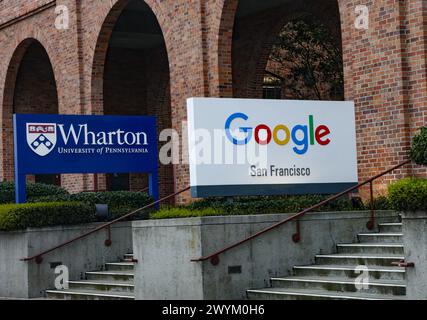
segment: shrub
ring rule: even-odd
[[[145,206],[153,202],[153,199],[146,193],[122,191],[112,191],[110,192],[85,192],[74,194],[57,195],[38,198],[30,200],[32,202],[80,202],[92,205],[99,204],[107,204],[109,207],[110,214],[113,218],[130,212],[134,210]],[[132,218],[147,218],[148,214],[143,212],[141,214],[137,214]]]
[[[193,217],[212,216],[225,215],[225,213],[217,209],[211,208],[202,209],[198,210],[191,210],[187,208],[183,207],[177,207],[175,208],[165,208],[151,214],[149,219],[165,219],[182,218]]]
[[[134,211],[137,209],[142,208],[140,207],[118,206],[109,206],[109,220],[115,219]],[[154,211],[155,209],[154,207],[149,209],[141,211],[124,220],[124,221],[137,220],[144,220],[149,219],[150,215],[150,213]]]
[[[374,200],[374,209],[377,210],[392,210],[393,208],[388,198],[384,196],[382,196],[375,199]],[[370,208],[369,201],[367,205],[366,203],[366,208]]]
[[[113,191],[109,192],[83,192],[75,194],[57,195],[49,196],[35,199],[30,202],[43,202],[62,201],[83,202],[93,204],[107,204],[113,206],[120,206],[133,207],[137,208],[145,206],[153,201],[147,193],[134,192],[122,191]]]
[[[403,179],[394,183],[389,186],[389,200],[391,205],[395,210],[402,211],[410,211],[427,210],[427,179],[410,178],[406,178],[408,179]]]
[[[427,165],[427,127],[423,127],[422,129],[421,127],[421,132],[414,137],[410,156],[413,161],[420,165]]]
[[[63,188],[57,186],[38,183],[27,183],[26,187],[27,197],[29,200],[38,198],[46,196],[59,195],[65,195],[69,193]],[[15,182],[0,182],[0,203],[15,203]]]
[[[327,196],[313,195],[305,195],[303,196],[269,197],[237,197],[230,201],[225,198],[214,198],[201,200],[193,203],[185,207],[171,208],[167,208],[151,214],[150,219],[157,219],[193,217],[221,215],[244,215],[257,214],[280,213],[296,213],[308,208],[319,203],[327,198]],[[367,208],[362,203],[356,208],[351,200],[343,198],[334,201],[320,208],[315,211],[334,211],[363,210]]]
[[[300,196],[270,197],[242,197],[236,198],[231,202],[222,198],[201,200],[190,205],[188,208],[192,210],[197,210],[206,208],[210,208],[218,209],[222,212],[226,212],[230,214],[249,214],[272,213],[295,213],[303,210],[311,206],[315,205],[328,198],[328,196],[314,195],[304,195]],[[337,211],[354,210],[353,202],[346,198],[340,198],[316,210],[317,211]]]
[[[68,225],[86,223],[95,221],[95,211],[93,206],[82,203],[75,203],[71,202],[65,203],[55,202],[57,203],[39,203],[17,204],[6,204],[0,205],[0,230],[2,231],[21,230],[32,227],[41,227],[63,225]]]

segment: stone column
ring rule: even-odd
[[[402,214],[403,218],[403,240],[406,262],[411,262],[415,264],[415,266],[407,269],[406,277],[407,285],[407,298],[411,300],[427,300],[427,220],[427,212],[423,211],[416,212],[406,212]]]

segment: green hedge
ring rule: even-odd
[[[226,214],[218,209],[210,208],[203,209],[197,210],[191,210],[187,208],[183,207],[178,207],[174,208],[165,208],[151,214],[149,219],[163,219],[186,218],[191,217],[214,216],[221,216]]]
[[[389,186],[389,199],[390,203],[394,210],[403,211],[410,211],[427,210],[427,179],[411,178],[406,178],[408,179],[403,179],[394,183]]]
[[[88,204],[68,202],[66,203],[55,202],[53,203],[32,203],[16,205],[18,204],[6,204],[0,205],[0,230],[2,231],[23,230],[32,227],[32,228],[63,225],[69,225],[93,222],[96,220],[95,215],[95,210],[93,206]]]
[[[29,200],[47,196],[58,195],[65,195],[69,193],[63,188],[57,186],[37,183],[27,183],[26,187],[27,197]],[[0,204],[13,203],[15,202],[15,182],[0,182]]]
[[[215,199],[208,199],[199,201],[189,205],[189,209],[197,209],[212,208],[221,210],[230,214],[248,214],[271,213],[285,213],[298,212],[311,206],[315,205],[328,198],[330,196],[312,195],[304,195],[300,196],[270,197],[240,197],[236,198],[231,202],[221,198]],[[353,204],[348,198],[343,198],[334,201],[318,209],[318,211],[343,211],[356,209]]]
[[[55,195],[51,196],[41,197],[37,199],[34,199],[30,202],[34,202],[71,201],[75,202],[75,201],[88,203],[93,204],[106,204],[114,206],[143,207],[153,201],[147,193],[124,191],[109,191],[107,192],[83,192],[75,194]]]
[[[413,140],[412,148],[411,149],[411,159],[420,165],[427,165],[427,127],[422,127],[420,133],[415,136]]]
[[[238,197],[233,199],[233,201],[228,201],[224,198],[207,199],[196,202],[184,207],[172,208],[165,208],[150,215],[151,219],[181,218],[190,217],[221,215],[243,215],[258,214],[281,213],[296,213],[315,205],[328,198],[328,196],[312,195],[305,195],[303,196],[269,197]],[[345,197],[332,202],[316,210],[317,211],[341,211],[366,210],[370,207],[366,204],[354,202]],[[381,210],[391,209],[387,198],[382,197],[375,200],[374,205],[376,209]]]
[[[374,201],[374,208],[377,210],[393,210],[393,208],[388,198],[384,196],[383,196],[376,198]],[[369,204],[366,204],[365,206],[367,210],[368,209],[370,208]]]
[[[30,202],[80,202],[93,205],[98,204],[106,204],[109,206],[109,210],[112,217],[116,217],[130,212],[134,210],[145,206],[153,202],[153,200],[147,193],[123,191],[113,191],[109,192],[84,192],[76,194],[57,195],[38,198],[30,200]],[[148,213],[140,213],[132,218],[148,218]]]

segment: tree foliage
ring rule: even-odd
[[[341,49],[336,39],[334,39],[329,30],[322,24],[313,19],[307,20],[295,20],[288,23],[284,26],[276,42],[273,46],[270,58],[272,62],[279,65],[287,70],[287,75],[283,80],[283,86],[286,92],[294,98],[301,99],[330,100],[341,100],[344,98],[343,87],[343,65]]]
[[[417,163],[417,164],[426,166],[427,164],[427,127],[422,127],[420,133],[416,135],[413,139],[413,142],[411,152],[411,159]]]

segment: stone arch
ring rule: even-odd
[[[12,181],[14,178],[13,143],[13,128],[12,119],[13,113],[58,113],[59,108],[57,84],[54,68],[51,62],[50,56],[44,45],[38,40],[34,38],[26,38],[18,44],[13,53],[9,62],[5,79],[1,114],[2,128],[2,169],[1,174],[3,180]]]
[[[91,82],[90,86],[91,90],[91,110],[92,114],[103,114],[103,79],[108,48],[113,31],[116,24],[123,11],[133,0],[116,0],[107,14],[103,22],[97,38],[95,47],[94,48],[91,75]],[[150,8],[154,15],[156,17],[162,31],[165,41],[166,51],[169,52],[167,37],[167,31],[163,26],[165,25],[159,4],[155,1],[151,0],[142,1]]]
[[[165,31],[162,27],[164,23],[158,2],[154,1],[119,0],[110,9],[103,22],[94,48],[91,75],[91,108],[87,111],[93,114],[126,115],[157,115],[159,134],[163,129],[171,128],[170,66]],[[147,180],[140,175],[132,174],[128,178],[124,175],[98,175],[94,181],[95,189],[115,189],[117,184],[110,181],[121,181],[119,187],[136,191],[143,190],[146,186]],[[173,171],[171,166],[160,166],[160,191],[162,195],[172,193],[173,189]]]
[[[224,97],[233,97],[233,84],[232,61],[232,46],[235,17],[238,5],[238,0],[224,0],[221,10],[221,15],[218,34],[217,48],[218,56],[218,95]]]
[[[259,98],[262,94],[262,87],[263,75],[274,40],[285,24],[293,19],[310,15],[316,17],[333,31],[340,22],[342,18],[342,11],[340,7],[340,1],[334,0],[313,1],[309,0],[297,3],[284,1],[280,5],[280,0],[268,2],[275,2],[281,6],[263,10],[258,16],[258,21],[254,20],[254,24],[263,19],[266,21],[269,17],[270,22],[260,22],[259,33],[259,41],[253,41],[248,49],[252,50],[246,59],[241,59],[247,67],[239,72],[238,59],[236,56],[236,49],[234,41],[239,37],[239,27],[237,22],[238,16],[239,4],[239,0],[227,0],[223,2],[220,26],[218,30],[219,37],[218,41],[219,51],[219,84],[220,96],[230,96],[230,90],[233,96],[238,97]],[[334,21],[331,19],[325,19],[324,12],[329,10],[337,10],[336,15],[340,21]],[[238,73],[244,74],[247,79],[244,86],[237,88],[236,84],[239,80]],[[337,39],[341,39],[341,30],[338,30]],[[255,19],[256,15],[249,15],[249,19]],[[233,35],[229,36],[230,29]]]

